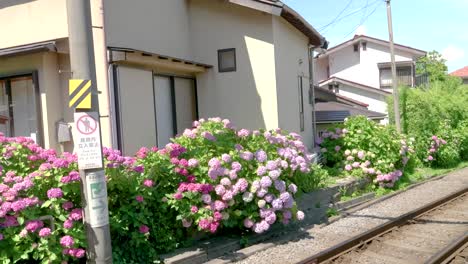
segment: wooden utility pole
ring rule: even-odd
[[[388,25],[389,37],[390,48],[391,58],[392,83],[394,102],[394,112],[396,129],[400,134],[401,132],[400,114],[399,109],[399,95],[397,79],[396,72],[395,58],[394,49],[393,32],[392,25],[392,21],[391,6],[390,1],[392,0],[386,0],[387,10]]]

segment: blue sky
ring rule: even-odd
[[[392,9],[394,37],[395,43],[401,44],[428,51],[435,50],[443,54],[447,61],[447,65],[450,72],[468,65],[468,0],[391,0]],[[357,30],[370,36],[388,40],[387,18],[385,0],[380,0],[282,0],[297,11],[311,23],[330,43],[330,47],[352,38]],[[336,21],[321,31],[321,28],[335,20]]]

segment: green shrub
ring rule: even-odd
[[[412,88],[400,88],[400,104],[403,132],[409,136],[415,138],[414,146],[418,157],[421,161],[426,161],[428,157],[428,151],[431,147],[431,137],[437,136],[447,141],[449,146],[447,146],[448,150],[443,153],[444,159],[450,157],[455,158],[454,162],[446,160],[439,160],[432,162],[432,166],[448,166],[459,160],[453,152],[457,151],[462,159],[467,158],[468,146],[467,140],[468,134],[465,129],[468,118],[468,90],[465,86],[461,85],[460,80],[453,78],[446,78],[446,80],[431,83],[430,88],[426,89]],[[393,98],[389,96],[389,109],[390,119],[393,120],[393,115],[392,104]]]
[[[321,165],[317,164],[315,164],[311,166],[311,172],[303,175],[300,177],[295,177],[293,180],[296,185],[297,185],[299,190],[304,193],[310,192],[318,189],[324,187],[324,183],[329,176],[328,171],[324,169]]]
[[[368,177],[388,187],[393,185],[403,173],[403,169],[413,170],[415,162],[410,162],[414,150],[412,144],[414,140],[408,140],[402,135],[398,134],[392,126],[383,126],[362,116],[356,116],[348,119],[343,124],[324,133],[320,145],[322,148],[322,153],[328,166],[341,167],[348,174],[359,177]]]

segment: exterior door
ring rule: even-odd
[[[39,120],[37,110],[38,100],[34,86],[32,75],[31,75],[21,77],[7,78],[0,80],[0,130],[5,136],[12,137],[22,136],[31,138],[38,143],[39,138],[40,138],[38,126]]]

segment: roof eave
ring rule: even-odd
[[[294,10],[285,4],[280,1],[258,0],[227,0],[231,3],[254,9],[263,12],[284,18],[285,20],[297,29],[309,39],[309,44],[316,47],[322,47],[326,42],[325,38],[311,25],[299,14]]]
[[[324,37],[311,25],[299,14],[294,10],[285,4],[282,9],[281,16],[292,25],[309,38],[309,43],[316,47],[322,47],[326,41]]]

